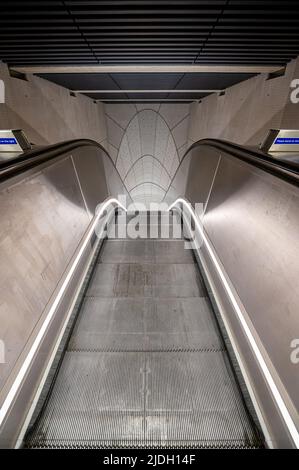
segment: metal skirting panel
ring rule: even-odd
[[[190,251],[185,249],[182,242],[169,242],[136,240],[132,241],[106,241],[102,250],[56,380],[39,416],[26,438],[26,446],[31,448],[120,447],[248,448],[261,446],[259,435],[248,412],[230,364],[203,282]],[[183,261],[176,264],[178,258]]]

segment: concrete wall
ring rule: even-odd
[[[116,163],[128,124],[139,114],[146,122],[145,114],[140,112],[150,107],[166,123],[175,144],[176,154],[173,158],[178,161],[191,143],[203,138],[221,138],[243,144],[258,145],[270,128],[299,128],[299,104],[290,103],[290,84],[293,78],[299,78],[299,59],[289,62],[284,76],[267,81],[267,74],[262,74],[228,88],[223,96],[213,94],[192,105],[167,104],[157,105],[104,105],[100,103],[95,104],[92,99],[79,94],[73,98],[67,89],[36,76],[28,75],[27,81],[10,77],[7,66],[0,62],[0,78],[5,84],[5,103],[0,105],[0,129],[15,128],[24,129],[30,140],[36,144],[46,144],[74,138],[91,138],[105,146]],[[156,137],[153,132],[152,142],[149,141],[147,147],[153,147],[155,152],[159,155],[159,144],[153,144]],[[133,150],[130,156],[133,165],[137,158],[141,158],[141,153]],[[148,129],[152,128],[152,116],[147,112]],[[141,183],[142,175],[136,179],[136,184]],[[169,170],[170,176],[175,167],[174,163]],[[121,158],[117,163],[122,171]],[[169,139],[165,132],[165,140]],[[156,156],[159,161],[163,157]],[[131,135],[133,124],[130,129]],[[133,179],[130,186],[134,183]]]
[[[189,132],[188,136],[190,141],[196,141],[203,138],[220,138],[242,144],[257,145],[261,142],[270,128],[299,128],[299,104],[292,104],[290,100],[290,84],[293,78],[299,78],[299,59],[291,61],[288,65],[284,76],[267,80],[268,74],[261,74],[231,87],[227,89],[225,95],[213,94],[203,99],[201,103],[193,103],[191,107]]]
[[[106,123],[103,103],[95,104],[92,99],[79,94],[75,97],[71,96],[69,90],[36,76],[28,75],[28,81],[10,77],[6,64],[0,63],[0,78],[5,84],[5,103],[0,105],[0,129],[7,129],[20,128],[24,130],[30,141],[36,144],[47,144],[75,138],[90,138],[106,146]]]

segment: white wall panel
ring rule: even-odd
[[[179,163],[178,145],[182,148],[187,146],[189,110],[189,105],[173,104],[154,105],[142,104],[135,105],[129,104],[110,104],[106,106],[108,134],[108,141],[113,143],[114,149],[119,139],[120,132],[124,132],[117,153],[116,166],[128,190],[134,200],[147,204],[161,201],[164,197],[165,192],[168,188],[173,174],[176,170]],[[132,115],[134,107],[136,113]],[[174,127],[173,131],[170,126]]]

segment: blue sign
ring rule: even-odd
[[[279,137],[275,140],[274,144],[289,144],[294,145],[299,144],[299,137]]]
[[[17,142],[15,138],[0,138],[0,145],[17,145]]]

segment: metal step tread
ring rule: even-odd
[[[74,448],[83,442],[102,447],[104,443],[114,447],[134,446],[147,447],[154,441],[164,445],[175,442],[181,447],[191,444],[198,447],[254,447],[258,445],[254,431],[250,424],[245,408],[232,376],[228,372],[226,357],[224,352],[165,352],[113,353],[77,352],[67,352],[47,406],[33,433],[27,443],[29,447],[53,447],[63,444]]]
[[[132,351],[157,350],[175,350],[202,349],[219,350],[223,349],[223,344],[216,330],[211,311],[209,300],[203,297],[162,299],[156,298],[114,298],[86,297],[83,302],[81,314],[74,329],[68,348],[72,350]]]

